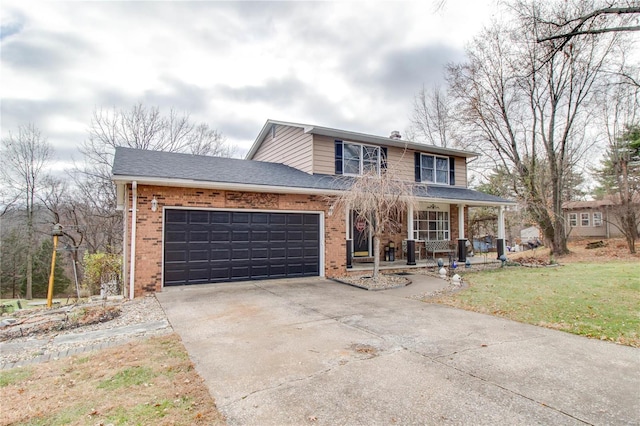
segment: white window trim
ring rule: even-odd
[[[450,241],[451,237],[451,216],[449,211],[435,210],[414,210],[413,224],[414,222],[413,236],[414,240],[427,241]],[[435,229],[437,230],[431,232],[443,233],[447,235],[447,239],[442,240],[438,240],[420,239],[420,232],[427,232],[427,237],[430,231],[428,228],[425,230],[420,229],[417,225],[421,222],[426,222],[427,224],[431,221],[429,219],[425,220],[419,220],[418,217],[420,212],[427,212],[427,214],[430,212],[442,213],[446,213],[447,217],[446,221],[441,221],[447,224],[447,229],[445,230]],[[440,221],[436,219],[436,222],[440,222]]]
[[[590,227],[591,225],[590,215],[587,211],[586,213],[582,212],[584,213],[580,213],[580,226],[583,227]],[[586,215],[587,224],[585,225],[583,221],[583,217]]]
[[[599,227],[603,225],[603,217],[602,212],[594,212],[593,215],[593,220],[592,225],[595,227]],[[596,214],[598,217],[598,219],[596,219]]]
[[[450,157],[431,154],[420,153],[420,178],[421,182],[425,182],[440,185],[450,185]],[[422,171],[423,169],[422,164],[422,160],[424,156],[433,157],[434,165],[434,181],[424,180]],[[446,183],[440,182],[435,181],[437,174],[437,170],[436,165],[437,163],[436,158],[446,159],[447,161],[446,179]]]
[[[578,225],[578,214],[576,213],[570,213],[568,214],[568,218],[569,226],[572,227],[577,227]],[[572,225],[572,221],[574,222]]]
[[[350,176],[359,176],[363,175],[364,167],[364,147],[377,149],[377,174],[379,175],[381,171],[382,155],[382,147],[374,145],[369,145],[353,142],[343,141],[343,152],[342,156],[343,170],[343,175]],[[346,168],[345,164],[346,160],[346,145],[355,145],[359,146],[360,150],[359,159],[359,173],[350,173],[346,172]]]

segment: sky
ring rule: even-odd
[[[423,85],[427,87],[443,82],[443,64],[464,59],[464,47],[495,14],[496,0],[448,0],[438,9],[439,0],[379,2],[235,2],[121,1],[117,2],[0,0],[0,84],[2,137],[17,131],[18,126],[31,123],[41,130],[56,151],[56,162],[61,168],[81,159],[78,149],[88,134],[92,113],[97,109],[129,109],[138,103],[189,113],[193,122],[204,122],[223,133],[230,144],[237,146],[241,155],[247,152],[267,119],[318,125],[384,136],[395,130],[404,131],[409,125],[415,95]]]

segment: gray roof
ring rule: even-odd
[[[116,150],[112,170],[113,180],[144,180],[144,178],[158,180],[181,180],[208,183],[251,185],[290,188],[304,188],[329,191],[344,189],[349,183],[342,177],[338,179],[333,176],[307,173],[283,164],[258,161],[155,151],[118,147]],[[487,203],[508,204],[513,202],[502,198],[465,188],[446,186],[415,184],[415,194],[422,198]]]
[[[391,138],[338,129],[327,127],[308,124],[295,123],[268,119],[265,123],[245,158],[251,160],[264,140],[272,125],[278,125],[302,128],[304,133],[316,134],[341,139],[375,144],[383,146],[390,146],[413,149],[419,152],[426,152],[445,155],[451,155],[468,158],[479,157],[480,154],[464,150],[440,147],[435,145],[415,142],[408,140]]]

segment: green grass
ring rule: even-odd
[[[138,386],[151,381],[151,380],[158,375],[150,368],[144,367],[132,367],[121,371],[116,374],[110,379],[104,380],[97,385],[99,389],[113,390],[125,387]]]
[[[63,410],[52,414],[48,416],[44,415],[40,417],[36,417],[24,423],[20,423],[21,426],[64,426],[83,418],[88,418],[87,413],[91,412],[90,406],[85,403],[81,403],[67,408]]]
[[[192,406],[193,401],[189,398],[178,398],[172,401],[166,399],[151,403],[147,403],[139,404],[128,409],[119,407],[105,414],[106,418],[105,423],[116,425],[141,425],[152,424],[165,417],[167,411],[171,409],[178,409],[187,412]]]
[[[24,380],[31,376],[32,373],[31,369],[25,368],[18,368],[5,371],[0,371],[0,388],[5,387],[10,385]]]
[[[518,321],[562,330],[584,336],[640,347],[640,263],[612,262],[603,264],[574,263],[556,267],[538,268],[511,267],[475,272],[464,272],[463,277],[470,285],[468,289],[448,298],[443,298],[441,302],[462,308],[506,317]]]

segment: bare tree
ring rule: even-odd
[[[640,224],[640,87],[623,84],[614,80],[609,83],[604,89],[599,102],[602,110],[602,123],[608,146],[600,168],[595,172],[600,185],[600,191],[615,204],[609,210],[615,220],[609,219],[609,223],[620,230],[625,237],[630,253],[635,253],[635,243],[638,238],[638,228]]]
[[[378,280],[380,264],[380,241],[384,234],[390,232],[398,232],[402,215],[406,212],[408,207],[416,205],[416,199],[413,193],[413,184],[394,178],[393,167],[379,172],[375,170],[371,170],[364,174],[356,177],[342,177],[338,186],[347,188],[341,194],[329,199],[332,215],[336,212],[355,211],[357,220],[364,221],[371,232],[373,239],[373,255],[374,259],[373,280]]]
[[[0,176],[5,187],[11,190],[15,195],[16,204],[21,204],[26,213],[27,250],[26,255],[26,299],[32,299],[33,270],[33,262],[34,248],[36,244],[34,236],[34,214],[37,196],[46,175],[45,168],[52,155],[52,150],[50,145],[42,136],[39,130],[32,123],[18,128],[17,135],[10,132],[7,137],[2,139],[2,156],[4,163],[0,171]]]
[[[415,136],[416,140],[438,146],[446,147],[451,145],[453,126],[452,112],[450,108],[450,102],[447,96],[446,90],[442,89],[439,85],[434,85],[429,91],[423,86],[414,99],[414,104],[413,113],[411,119],[411,133]]]
[[[105,110],[95,109],[89,131],[89,135],[80,150],[84,157],[84,163],[76,167],[74,175],[78,189],[79,205],[89,217],[93,217],[92,228],[100,231],[85,235],[90,252],[100,249],[111,252],[121,247],[121,214],[116,211],[116,189],[111,180],[111,170],[115,148],[119,146],[123,146],[140,149],[190,153],[192,154],[230,157],[235,155],[236,148],[228,144],[222,134],[205,123],[194,124],[187,113],[181,114],[172,109],[167,115],[163,115],[158,107],[148,107],[138,103],[129,110],[119,109]]]
[[[640,15],[640,3],[636,0],[623,2],[607,1],[593,4],[593,9],[584,11],[577,15],[563,16],[556,20],[548,20],[542,17],[538,18],[539,22],[548,27],[548,31],[538,36],[537,41],[542,42],[557,40],[561,40],[561,44],[556,49],[561,50],[574,38],[578,36],[600,34],[610,32],[619,32],[640,31],[640,26],[633,24],[633,20]]]
[[[512,11],[518,11],[512,19],[503,19],[504,24],[495,24],[477,37],[467,49],[468,63],[449,66],[448,77],[454,95],[463,107],[459,114],[464,120],[468,137],[475,141],[476,147],[509,173],[514,183],[513,188],[543,232],[553,254],[560,255],[568,253],[562,207],[563,195],[567,179],[585,157],[586,153],[592,144],[586,137],[585,131],[590,119],[594,89],[600,81],[605,64],[611,57],[615,36],[582,38],[549,57],[549,53],[555,47],[536,43],[540,30],[539,16],[546,16],[549,22],[557,17],[581,13],[580,4],[556,2],[543,5],[525,0],[516,3]],[[546,174],[549,179],[539,179]]]

